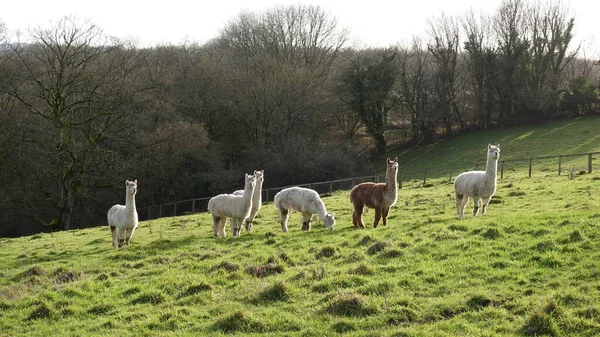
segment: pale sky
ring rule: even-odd
[[[81,0],[8,0],[0,6],[0,19],[12,33],[17,30],[25,31],[29,28],[46,27],[68,15],[92,22],[108,34],[117,37],[136,41],[138,46],[143,47],[161,44],[180,44],[185,41],[203,43],[217,36],[220,30],[243,10],[258,12],[263,11],[275,5],[288,5],[307,4],[318,5],[338,21],[340,25],[348,29],[352,40],[362,46],[383,47],[402,42],[410,42],[414,34],[426,38],[427,21],[443,13],[452,16],[462,15],[472,8],[492,15],[502,0],[369,0],[365,1],[341,0],[228,0],[193,1],[175,0],[164,1],[114,0],[93,1]],[[600,0],[563,0],[572,10],[576,19],[574,42],[580,43],[593,54],[600,56]]]

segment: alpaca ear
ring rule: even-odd
[[[395,157],[394,162],[398,163],[398,159],[399,158]]]
[[[137,179],[135,179],[134,182],[137,186]]]
[[[388,156],[387,160],[387,164],[390,164],[391,162],[390,158]]]
[[[335,213],[334,211],[331,215],[332,219],[333,218],[335,217]]]
[[[129,181],[130,180],[126,180],[125,184],[128,185]]]
[[[264,170],[259,171],[263,174],[264,174]]]
[[[491,143],[488,144],[488,149],[491,149]]]
[[[255,169],[253,173],[255,176],[257,172]]]
[[[496,146],[499,148],[500,146],[499,142]]]

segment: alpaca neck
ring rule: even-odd
[[[493,182],[494,185],[496,183],[497,173],[497,159],[492,159],[488,158],[486,165],[486,180],[489,182]]]
[[[251,184],[247,184],[245,187],[244,192],[242,198],[242,206],[243,210],[245,210],[252,207],[252,199],[254,190],[254,186]]]
[[[126,203],[125,208],[127,213],[131,213],[132,214],[136,212],[135,194],[131,194],[127,192],[126,195]]]
[[[260,205],[262,202],[262,186],[263,182],[261,181],[259,182],[257,182],[255,187],[254,190],[252,204],[255,205]]]
[[[325,206],[323,202],[319,202],[316,210],[319,217],[324,222],[327,215],[327,211]]]
[[[388,170],[386,173],[386,189],[388,193],[392,192],[397,193],[397,170]]]

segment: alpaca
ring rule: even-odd
[[[397,192],[398,188],[397,179],[397,175],[399,166],[397,157],[393,161],[387,158],[386,183],[379,183],[367,182],[359,184],[353,187],[350,193],[350,200],[354,207],[353,218],[353,223],[356,228],[365,228],[362,218],[364,206],[375,209],[375,216],[373,226],[376,229],[381,217],[383,217],[383,225],[387,226],[387,219],[390,209],[397,201]]]
[[[226,237],[225,225],[227,217],[231,218],[231,226],[234,237],[239,237],[242,223],[244,219],[249,217],[252,207],[252,198],[256,182],[256,176],[245,174],[245,187],[243,195],[239,196],[231,194],[220,194],[210,199],[208,205],[208,210],[212,213],[213,221],[213,237]]]
[[[474,204],[473,216],[476,216],[479,206],[479,199],[482,198],[482,214],[486,214],[486,207],[496,190],[497,176],[497,165],[500,154],[500,145],[494,145],[488,144],[486,171],[470,171],[462,173],[455,178],[454,185],[458,217],[463,219],[464,213],[464,209],[469,200],[469,196],[473,198]]]
[[[137,191],[137,179],[133,181],[126,180],[125,184],[126,188],[126,202],[125,206],[118,204],[112,206],[107,213],[108,224],[111,230],[113,246],[115,248],[119,248],[125,245],[129,245],[129,242],[134,232],[138,225],[138,214],[136,209],[135,198]]]
[[[250,215],[248,218],[244,219],[245,223],[245,227],[246,231],[250,231],[253,225],[253,221],[255,217],[260,209],[262,205],[262,187],[264,179],[264,170],[258,171],[254,170],[254,175],[256,178],[256,184],[253,196],[252,197],[252,207]],[[243,195],[244,191],[242,190],[237,190],[232,193],[235,195]]]
[[[281,227],[283,232],[288,232],[288,227],[287,225],[291,209],[302,213],[303,220],[302,231],[309,231],[311,228],[311,222],[312,218],[315,213],[320,217],[326,227],[331,231],[335,223],[335,213],[328,214],[325,206],[318,193],[311,189],[296,187],[290,187],[282,190],[275,195],[274,200],[274,204],[280,214],[280,219]]]

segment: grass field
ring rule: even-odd
[[[405,171],[411,171],[429,169],[428,176],[433,177],[448,177],[452,166],[457,171],[472,169],[478,164],[480,169],[485,165],[485,151],[488,143],[501,145],[501,160],[511,161],[517,159],[526,159],[531,157],[552,156],[596,152],[600,152],[600,117],[587,117],[574,119],[560,120],[545,124],[534,126],[523,126],[506,129],[498,129],[468,133],[427,145],[413,147],[389,153],[382,157],[375,163],[378,173],[384,174],[385,157],[391,157],[398,156],[401,169]],[[562,159],[562,170],[566,173],[571,168],[587,170],[587,157],[568,157]],[[545,160],[534,160],[532,172],[551,171],[558,172],[558,159],[547,159]],[[514,172],[527,173],[529,162],[525,160],[517,162],[507,162],[505,166],[506,174]],[[422,173],[407,173],[404,178],[409,179],[422,178]],[[600,170],[600,162],[593,162],[594,168]]]
[[[420,179],[406,182],[389,217],[388,226],[355,231],[351,223],[351,207],[346,190],[323,198],[329,212],[336,212],[337,224],[330,232],[317,220],[311,232],[301,232],[301,214],[291,214],[289,233],[281,233],[274,205],[264,204],[252,232],[243,232],[240,238],[213,239],[209,213],[141,222],[129,246],[117,251],[112,248],[109,228],[94,228],[0,240],[0,336],[221,336],[225,335],[336,336],[600,336],[600,170],[570,177],[539,169],[531,179],[519,171],[498,181],[498,191],[484,216],[456,219],[452,185],[444,178],[430,180],[432,187],[422,188]],[[519,146],[504,141],[502,156]],[[374,211],[365,213],[365,223],[372,223]],[[593,151],[600,146],[592,144],[580,151]],[[499,142],[485,138],[473,143]]]

